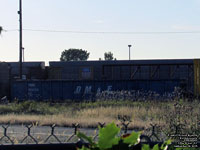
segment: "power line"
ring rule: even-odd
[[[178,31],[172,32],[166,31],[150,32],[152,31],[148,32],[122,32],[116,31],[118,32],[113,32],[97,31],[77,31],[61,30],[57,30],[41,29],[23,29],[23,31],[38,32],[45,32],[60,33],[69,33],[84,34],[199,34],[200,32],[200,31],[184,31],[176,32]],[[12,29],[10,30],[3,30],[7,32],[16,31],[20,31],[17,29]]]
[[[19,29],[13,29],[5,30],[5,29],[2,31],[7,32],[19,31]]]

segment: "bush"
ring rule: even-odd
[[[99,127],[99,133],[98,140],[96,143],[92,138],[92,137],[87,136],[84,134],[80,132],[77,133],[77,136],[81,139],[87,141],[89,144],[89,146],[81,146],[83,147],[79,149],[82,150],[131,150],[141,148],[139,149],[146,150],[167,150],[169,144],[171,144],[171,141],[169,140],[165,142],[160,146],[157,144],[153,146],[153,148],[152,149],[149,145],[145,144],[141,146],[140,139],[140,133],[134,132],[130,133],[132,134],[127,134],[122,136],[118,136],[118,135],[120,132],[120,128],[119,128],[113,123],[109,124],[106,127],[102,128]]]

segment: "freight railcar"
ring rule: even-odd
[[[45,72],[46,72],[45,69],[45,62],[41,62],[40,61],[36,62],[23,62],[22,65],[22,71],[23,77],[26,81],[27,78],[28,80],[35,79],[44,79],[46,75]],[[10,74],[9,78],[12,80],[14,80],[19,78],[19,66],[20,66],[19,62],[6,62],[8,65],[10,70]]]
[[[10,77],[9,79],[10,72],[10,68],[8,64],[4,62],[0,62],[0,98],[2,98],[2,97],[10,95]]]
[[[152,91],[156,92],[160,94],[171,92],[173,91],[175,87],[180,87],[187,91],[188,91],[199,97],[200,92],[200,71],[200,59],[166,59],[164,60],[125,60],[103,61],[80,61],[58,62],[49,62],[49,66],[47,70],[47,78],[44,80],[32,81],[34,80],[16,81],[12,82],[11,95],[13,100],[15,98],[22,100],[54,100],[77,99],[87,99],[93,97],[98,93],[104,91],[118,91],[123,90]]]
[[[11,93],[10,93],[12,86],[12,82],[18,80],[19,78],[19,62],[0,62],[0,100],[1,98],[6,99],[10,99],[11,97]],[[45,64],[44,62],[23,62],[22,68],[23,78],[24,80],[41,79],[45,79],[46,75]]]

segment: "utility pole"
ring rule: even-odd
[[[128,45],[129,49],[129,61],[130,59],[130,49],[132,45]]]
[[[22,0],[19,0],[19,12],[18,10],[19,18],[19,76],[21,80],[22,78],[22,52],[23,48],[22,41]]]
[[[23,52],[22,55],[23,56],[22,59],[23,57],[22,62],[24,62],[25,61],[24,56],[24,50],[25,48],[23,46],[22,51]]]

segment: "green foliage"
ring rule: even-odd
[[[120,138],[118,137],[117,136],[118,132],[119,134],[120,129],[121,128],[119,128],[113,123],[109,124],[104,128],[100,128],[99,126],[99,139],[98,144],[99,148],[103,150],[106,149],[110,148],[114,145],[117,145],[119,142]]]
[[[112,52],[105,52],[104,55],[104,59],[107,60],[113,60],[114,59],[113,54]]]
[[[142,150],[167,150],[168,146],[169,145],[166,145],[162,144],[160,148],[158,144],[154,145],[152,149],[151,149],[149,145],[145,144],[142,146]]]
[[[90,150],[90,149],[84,146],[80,149],[78,150]]]
[[[142,147],[142,150],[150,150],[150,146],[146,144],[145,143]]]
[[[70,48],[72,49],[64,50],[61,54],[60,61],[84,61],[88,59],[89,57],[90,52],[89,54],[86,50],[78,49],[74,49]]]
[[[0,35],[3,30],[2,26],[0,26]]]
[[[60,106],[55,105],[51,105],[50,103],[39,102],[33,101],[23,101],[25,102],[15,103],[11,103],[8,105],[0,105],[0,114],[30,114],[34,114],[39,115],[37,114],[46,115],[57,114],[61,112],[65,112],[63,111],[67,109],[63,106],[59,105]]]
[[[166,150],[169,144],[170,145],[171,144],[171,140],[168,140],[164,142],[161,146],[160,150]]]
[[[116,150],[114,149],[121,150],[125,150],[134,149],[134,146],[138,146],[137,145],[140,141],[140,133],[132,132],[129,136],[129,134],[122,136],[118,136],[119,132],[120,132],[120,128],[118,128],[114,123],[110,123],[112,124],[108,124],[106,127],[100,128],[99,126],[99,137],[97,142],[95,143],[92,138],[87,136],[82,133],[78,132],[77,136],[82,139],[87,141],[89,143],[89,147],[87,147],[83,146],[80,150]],[[153,149],[151,149],[149,145],[145,144],[142,146],[142,150],[162,150],[166,150],[169,144],[171,144],[171,141],[169,140],[163,143],[160,148],[158,144],[156,145],[154,145]]]
[[[135,132],[132,132],[129,136],[123,139],[123,141],[125,144],[129,144],[129,146],[132,146],[138,144],[139,142],[140,133],[138,132],[139,133]]]
[[[157,143],[155,146],[154,144],[153,150],[159,150],[159,145]]]
[[[78,137],[87,141],[88,141],[91,147],[95,147],[98,145],[93,141],[92,137],[87,136],[84,134],[80,132],[78,132],[77,135]]]

